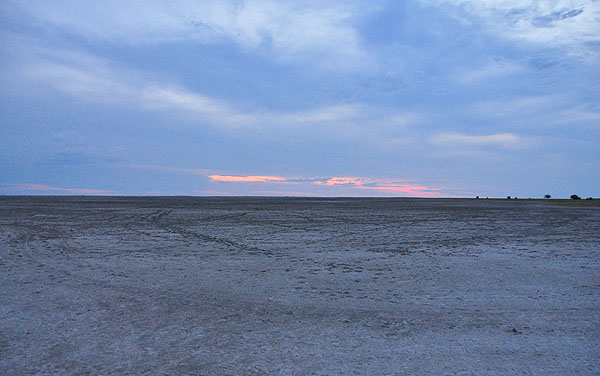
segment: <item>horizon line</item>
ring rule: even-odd
[[[197,198],[297,198],[348,199],[423,199],[457,199],[480,200],[502,200],[509,201],[532,200],[550,201],[555,200],[574,200],[569,197],[554,197],[550,198],[538,197],[503,197],[459,196],[441,197],[403,196],[329,196],[317,195],[313,196],[297,195],[190,195],[184,194],[162,195],[111,194],[107,195],[83,194],[0,194],[0,197],[83,197],[120,198],[130,197],[139,198],[172,198],[176,197]],[[596,199],[600,199],[592,196],[579,199],[583,202],[589,198]]]

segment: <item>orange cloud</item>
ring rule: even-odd
[[[284,182],[289,179],[280,177],[270,176],[233,176],[213,175],[208,176],[211,180],[223,182]]]

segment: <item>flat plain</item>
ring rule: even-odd
[[[315,375],[489,374],[586,375],[600,374],[600,207],[581,205],[551,205],[540,200],[243,198],[209,197],[4,197],[0,198],[0,375],[90,374]]]

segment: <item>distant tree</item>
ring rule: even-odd
[[[545,194],[544,197],[544,199],[550,199],[551,197],[551,195],[549,194]]]
[[[588,197],[588,198],[585,199],[587,200],[593,200],[593,198],[592,197]]]
[[[574,200],[579,200],[581,199],[578,195],[574,194],[569,197]]]
[[[511,198],[511,196],[507,196],[507,200],[510,200]]]

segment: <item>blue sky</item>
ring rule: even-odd
[[[566,197],[574,193],[584,196],[600,196],[600,1],[434,0],[353,2],[349,1],[102,1],[4,1],[0,5],[0,194],[245,195],[388,196],[473,196]]]

